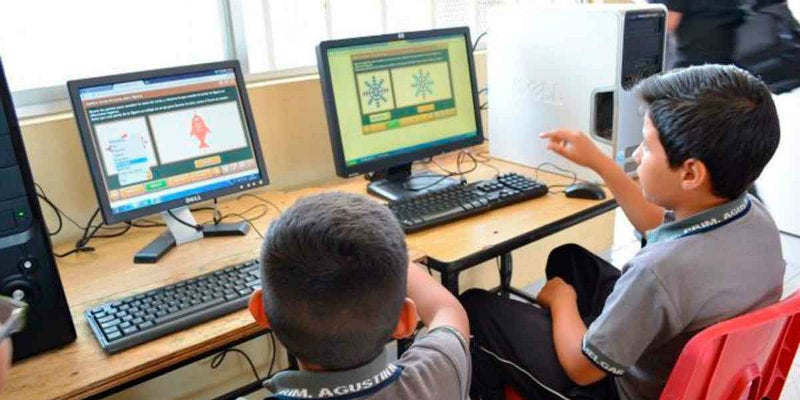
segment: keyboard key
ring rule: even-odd
[[[106,329],[113,326],[120,324],[122,321],[118,319],[116,319],[100,324],[100,327],[105,330]]]
[[[134,333],[138,331],[138,328],[135,326],[131,326],[126,328],[125,327],[122,331],[125,335],[129,335]]]
[[[97,317],[97,322],[101,324],[105,323],[106,322],[111,321],[115,319],[115,316],[113,315],[109,315],[98,318]]]
[[[174,320],[184,316],[190,315],[200,310],[210,308],[224,303],[223,299],[214,299],[212,301],[182,310],[168,315],[160,316],[155,320],[155,324],[160,324]]]
[[[144,330],[150,328],[154,326],[154,323],[150,321],[148,321],[143,323],[138,325],[138,326],[140,330]]]
[[[106,335],[107,340],[112,341],[122,338],[122,333],[121,333],[118,331],[111,333]]]

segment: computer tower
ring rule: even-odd
[[[70,312],[56,266],[51,244],[37,197],[19,126],[2,66],[0,61],[0,294],[28,302],[25,329],[12,336],[14,354],[12,359],[17,360],[75,341],[76,334]]]
[[[595,181],[600,179],[593,171],[576,165],[546,150],[546,141],[537,137],[540,132],[563,128],[582,131],[590,135],[604,152],[610,156],[629,173],[635,173],[636,165],[630,157],[642,139],[642,106],[631,89],[642,79],[662,71],[664,67],[666,9],[661,5],[627,4],[623,5],[522,6],[498,7],[490,14],[487,58],[490,153],[494,157],[531,166],[538,166],[546,162],[575,171],[579,178]]]

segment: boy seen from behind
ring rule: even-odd
[[[646,236],[647,244],[620,271],[576,244],[559,247],[550,254],[546,267],[547,283],[537,297],[538,308],[475,289],[464,294],[462,300],[468,312],[475,341],[473,399],[501,399],[503,386],[512,385],[528,399],[658,399],[684,345],[698,332],[711,325],[777,302],[781,296],[784,266],[778,230],[764,206],[746,192],[775,152],[779,141],[779,124],[771,94],[761,80],[734,66],[706,65],[672,72],[644,80],[635,89],[646,106],[642,142],[635,154],[639,186],[632,180],[583,133],[565,130],[543,133],[549,149],[577,163],[593,169],[603,178],[633,226]]]
[[[409,264],[404,233],[395,218],[386,207],[363,196],[344,193],[328,193],[301,199],[270,225],[261,253],[262,290],[256,291],[250,301],[250,311],[260,324],[271,329],[290,354],[298,359],[301,370],[280,372],[264,383],[275,399],[325,398],[330,399],[467,399],[470,379],[469,326],[465,311],[457,300],[418,266]],[[428,333],[416,341],[395,363],[384,349],[389,340],[410,337],[417,327],[418,315],[428,328]]]

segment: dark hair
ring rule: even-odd
[[[274,332],[289,352],[304,362],[316,364],[327,370],[349,369],[365,363],[379,355],[394,331],[406,293],[408,258],[404,232],[388,208],[364,196],[345,193],[327,193],[301,199],[271,224],[262,248],[261,265],[265,308]]]
[[[679,166],[686,160],[692,158],[702,161],[708,169],[714,194],[724,198],[733,199],[742,194],[759,175],[776,150],[780,139],[780,129],[776,109],[770,92],[763,82],[749,73],[735,66],[704,65],[675,70],[659,76],[651,77],[639,83],[635,89],[638,95],[648,106],[651,119],[658,131],[660,141],[665,150],[670,166],[674,168]]]

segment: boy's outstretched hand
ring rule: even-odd
[[[539,135],[542,138],[549,139],[547,146],[548,149],[576,163],[589,168],[596,169],[604,158],[607,158],[591,139],[583,133],[579,131],[560,130],[544,132]]]

